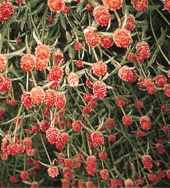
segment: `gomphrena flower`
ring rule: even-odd
[[[42,60],[38,58],[36,58],[35,65],[35,70],[40,71],[45,71],[43,70],[47,69],[48,65],[48,61],[46,60]]]
[[[0,76],[0,93],[5,93],[9,91],[12,87],[12,83],[11,79],[5,76]]]
[[[133,41],[131,35],[130,31],[124,28],[120,28],[116,29],[113,33],[113,40],[116,46],[120,48],[128,48],[129,46],[132,42]]]
[[[58,48],[53,54],[54,65],[59,65],[63,62],[64,58],[63,52]]]
[[[6,70],[7,66],[7,59],[5,55],[1,54],[0,55],[0,72],[4,72]]]
[[[164,6],[164,10],[168,10],[166,11],[170,12],[170,0],[164,0],[163,2]]]
[[[131,14],[130,14],[125,17],[123,17],[123,21],[122,21],[124,25],[124,28],[130,31],[133,31],[135,28],[136,24],[135,17]]]
[[[45,93],[44,102],[48,108],[52,108],[50,107],[54,106],[55,98],[56,91],[54,90],[48,89],[50,90],[46,90]]]
[[[97,62],[92,64],[92,72],[94,75],[99,77],[100,76],[104,76],[107,72],[107,66],[104,62],[100,61]]]
[[[102,133],[100,132],[94,131],[96,132],[92,132],[90,135],[91,142],[93,147],[97,147],[104,144],[104,138]]]
[[[79,77],[76,73],[72,72],[70,73],[69,74],[67,78],[68,85],[71,87],[77,87],[79,83]]]
[[[154,79],[155,83],[157,87],[163,88],[166,83],[167,85],[167,79],[165,75],[161,74],[157,75],[154,77]]]
[[[88,175],[93,176],[96,174],[97,166],[97,161],[95,156],[93,154],[92,156],[88,156],[86,160],[86,170]]]
[[[14,13],[14,8],[13,4],[9,1],[2,1],[4,2],[0,2],[0,22],[4,22],[8,20]]]
[[[101,26],[107,26],[111,20],[111,16],[108,9],[104,6],[100,5],[96,7],[95,7],[93,11],[93,15],[97,24]]]
[[[84,125],[83,125],[82,121],[78,120],[75,120],[73,121],[71,126],[72,126],[73,131],[78,132],[80,132]]]
[[[134,183],[132,179],[128,178],[129,179],[124,180],[124,184],[125,188],[127,188],[134,187]]]
[[[60,110],[64,108],[65,108],[66,102],[66,98],[64,93],[62,92],[56,92],[55,97],[55,99],[54,104],[57,109]]]
[[[30,175],[28,171],[24,170],[20,172],[20,177],[22,181],[24,181],[28,180],[28,179]]]
[[[111,48],[113,45],[113,38],[110,36],[105,35],[101,36],[100,44],[103,48],[108,49],[106,48]]]
[[[133,82],[135,82],[137,77],[136,76],[135,72],[133,68],[129,67],[126,65],[122,66],[118,71],[118,75],[121,80],[132,83]]]
[[[30,94],[31,100],[34,105],[37,105],[42,104],[45,96],[45,93],[42,87],[38,86],[37,86],[33,88],[32,88],[30,92]]]
[[[32,71],[35,65],[35,56],[31,54],[24,54],[21,58],[20,62],[20,66],[21,68],[24,72],[28,72]]]
[[[139,120],[140,125],[142,129],[147,131],[151,129],[151,120],[149,116],[145,115],[146,116],[141,116]]]
[[[59,174],[59,172],[58,167],[54,166],[50,166],[47,170],[49,176],[53,178],[57,177]]]
[[[142,42],[138,42],[136,45],[136,51],[137,61],[142,63],[143,62],[148,59],[149,59],[150,55],[151,55],[150,52],[150,48],[148,43],[144,41],[140,41]]]
[[[122,118],[122,121],[123,125],[127,126],[127,127],[131,125],[133,122],[132,116],[128,115],[124,115]]]
[[[38,58],[40,60],[45,61],[49,61],[51,53],[51,51],[49,47],[50,46],[48,46],[44,44],[38,44],[38,45],[35,49],[35,54],[36,58]]]
[[[142,12],[146,11],[146,10],[148,6],[148,0],[131,0],[131,2],[133,6],[137,11],[141,11]]]
[[[64,8],[65,6],[64,0],[48,0],[48,6],[50,10],[51,11],[57,13],[61,12]]]
[[[105,83],[101,81],[96,81],[93,85],[93,93],[97,100],[98,99],[104,99],[102,98],[106,97],[107,93],[107,88]]]
[[[119,10],[121,7],[122,9],[123,1],[124,0],[102,0],[102,1],[104,5],[105,6],[112,11]]]
[[[141,159],[142,161],[142,163],[145,169],[150,170],[153,168],[153,161],[151,156],[149,155],[143,155]]]
[[[62,80],[64,73],[63,69],[61,67],[57,66],[53,66],[50,70],[48,75],[48,79],[49,81],[53,81],[60,82]]]
[[[21,97],[21,101],[23,105],[27,110],[31,108],[32,108],[33,104],[30,96],[30,93],[28,93],[24,92]]]
[[[91,47],[95,48],[98,44],[99,46],[100,41],[100,37],[97,32],[96,29],[96,28],[88,26],[85,30],[84,28],[84,31],[83,31],[86,43]]]
[[[80,51],[82,48],[82,43],[78,41],[77,40],[74,44],[74,46],[73,46],[76,51]]]
[[[56,143],[58,134],[59,134],[56,128],[52,127],[49,127],[46,131],[46,137],[49,143],[51,144],[55,144]]]
[[[107,181],[109,177],[109,171],[107,169],[103,169],[99,171],[100,176],[102,180]]]

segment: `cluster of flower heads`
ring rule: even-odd
[[[155,37],[155,33],[149,34],[140,26],[152,21],[151,11],[158,11],[164,21],[170,23],[163,14],[170,14],[170,0],[165,0],[156,3],[155,10],[149,9],[154,6],[154,1],[150,4],[149,0],[132,0],[128,2],[121,0],[83,1],[75,0],[71,1],[53,0],[34,2],[23,0],[5,0],[0,3],[0,30],[3,34],[0,38],[4,37],[0,46],[0,105],[0,157],[4,171],[0,180],[0,186],[11,184],[21,185],[25,184],[35,188],[52,185],[67,188],[71,187],[86,188],[109,187],[114,188],[123,187],[127,188],[157,185],[170,185],[170,163],[169,159],[170,129],[169,120],[170,104],[170,70],[167,64],[159,65],[157,58],[158,54],[157,50],[161,51],[165,59],[169,61]],[[25,26],[21,23],[25,20]]]

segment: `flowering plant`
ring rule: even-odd
[[[164,186],[170,185],[170,93],[170,46],[170,38],[169,34],[170,28],[170,0],[157,1],[153,0],[53,0],[0,0],[0,145],[0,186],[4,187],[27,186],[33,188],[48,186],[67,188],[72,187],[85,188],[108,187],[114,188],[123,187],[129,188],[134,187]]]

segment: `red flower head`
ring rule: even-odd
[[[128,29],[123,28],[120,28],[116,29],[113,33],[113,40],[116,46],[120,48],[128,48],[129,46],[132,42],[133,41],[131,35],[130,31],[126,30]]]
[[[12,87],[12,82],[10,78],[4,76],[0,76],[0,93],[4,93],[9,91]]]
[[[69,140],[69,135],[65,132],[58,134],[57,139],[55,145],[56,149],[60,151],[62,151],[65,145]]]
[[[54,107],[55,97],[56,92],[53,90],[49,90],[51,89],[45,91],[45,93],[44,103],[45,103],[47,107],[51,108],[53,105]]]
[[[144,130],[147,130],[151,129],[151,120],[148,116],[144,115],[146,116],[141,116],[139,120],[141,128]]]
[[[101,41],[100,42],[102,47],[106,49],[111,48],[113,45],[113,38],[109,36],[105,35],[104,35],[102,36],[101,37]]]
[[[74,44],[74,48],[76,51],[80,51],[82,47],[82,43],[81,43],[78,41],[77,40]]]
[[[94,96],[98,99],[104,99],[102,98],[106,97],[107,93],[107,88],[105,83],[101,81],[96,81],[93,85],[93,92]]]
[[[64,59],[64,57],[63,52],[59,49],[58,49],[54,52],[53,57],[55,66],[56,65],[58,65],[62,63]]]
[[[72,169],[73,168],[74,162],[72,159],[64,159],[64,167]]]
[[[0,54],[0,72],[4,72],[7,66],[7,58],[4,56],[6,55]]]
[[[107,72],[107,65],[101,61],[99,61],[97,62],[92,64],[92,71],[94,75],[99,76],[104,76]]]
[[[107,181],[109,177],[109,173],[107,169],[103,169],[99,171],[99,172],[101,179]]]
[[[73,174],[70,168],[64,168],[63,171],[63,175],[64,179],[71,180],[73,175]]]
[[[48,175],[53,178],[57,177],[59,173],[59,171],[57,167],[56,166],[52,166],[48,168],[47,171]]]
[[[111,128],[115,127],[115,119],[110,117],[109,117],[105,120],[104,125],[104,127],[109,129],[113,129]]]
[[[144,107],[143,101],[139,99],[136,99],[135,102],[135,108],[138,110],[142,110],[140,109]]]
[[[128,115],[124,115],[122,118],[122,121],[123,125],[127,126],[127,127],[131,125],[133,122],[132,116]]]
[[[85,7],[85,10],[89,11],[87,12],[92,12],[93,10],[93,6],[89,3],[87,3]]]
[[[166,11],[170,12],[170,0],[164,0],[163,2],[164,6],[164,10],[168,10]]]
[[[17,182],[17,177],[13,175],[14,176],[10,176],[9,179],[9,180],[12,184],[16,184]]]
[[[38,125],[40,129],[42,132],[46,132],[49,128],[50,127],[50,123],[47,122],[49,121],[43,120],[42,121],[38,123]]]
[[[61,81],[61,80],[63,77],[64,72],[62,68],[57,66],[58,67],[53,66],[49,72],[48,76],[48,80],[51,81],[57,81],[57,82]]]
[[[156,78],[154,78],[156,86],[161,87],[161,88],[164,87],[165,84],[167,84],[167,80],[166,76],[165,76],[161,74],[156,76],[154,77]]]
[[[100,5],[96,7],[95,7],[93,11],[93,15],[97,24],[101,26],[107,26],[111,20],[111,16],[108,9],[104,6]]]
[[[47,69],[48,65],[48,61],[46,60],[42,60],[38,58],[36,58],[35,66],[35,70],[40,71],[45,71],[43,70]]]
[[[148,177],[149,182],[153,183],[157,183],[158,182],[158,178],[157,174],[152,173],[148,173],[147,175],[147,179]]]
[[[84,62],[81,60],[77,60],[74,62],[76,67],[79,69],[85,68],[84,67]]]
[[[86,160],[86,170],[88,175],[93,176],[94,176],[96,172],[97,164],[96,157],[93,155],[89,156],[88,156]]]
[[[133,188],[134,186],[134,181],[133,183],[132,179],[128,178],[129,179],[124,180],[124,184],[125,188]]]
[[[167,179],[170,179],[170,170],[169,168],[166,172]]]
[[[64,93],[62,92],[56,92],[55,97],[55,102],[54,103],[55,107],[59,110],[65,108],[66,102],[66,98]]]
[[[57,140],[58,134],[59,134],[57,130],[55,129],[57,128],[49,127],[51,128],[47,129],[46,133],[46,137],[49,143],[51,144],[55,144]]]
[[[153,168],[153,161],[150,155],[143,155],[142,158],[142,163],[145,169],[149,170]]]
[[[29,137],[25,137],[23,140],[23,145],[27,151],[27,149],[32,149],[32,139]]]
[[[130,31],[133,31],[134,30],[136,25],[135,21],[135,17],[131,14],[129,14],[126,19],[124,16],[123,20],[123,24],[125,24],[124,27],[126,29]]]
[[[133,63],[137,61],[137,55],[134,53],[130,53],[127,55],[127,59],[129,62],[133,62]]]
[[[117,97],[116,96],[115,102],[117,107],[121,108],[125,107],[126,103],[125,99],[121,96]]]
[[[136,49],[137,61],[142,63],[143,62],[148,59],[149,59],[150,55],[150,48],[148,43],[144,41],[140,42],[138,42],[136,46]]]
[[[30,54],[26,54],[22,56],[20,62],[20,66],[23,71],[26,72],[32,71],[35,65],[35,59],[34,55]]]
[[[90,137],[93,147],[97,147],[104,144],[104,138],[102,133],[100,132],[92,132],[90,135]]]
[[[65,5],[63,9],[63,13],[65,14],[69,14],[71,11],[71,7]]]
[[[146,10],[148,6],[148,0],[131,0],[131,2],[133,6],[137,11],[141,11],[142,12],[146,11]]]
[[[83,123],[79,120],[74,120],[72,123],[72,129],[76,132],[80,132],[83,126]]]
[[[87,44],[91,47],[95,48],[100,42],[100,37],[96,31],[96,28],[88,26],[85,30],[84,28],[84,32],[83,30],[84,34],[85,40]]]
[[[57,13],[62,12],[60,11],[64,10],[65,5],[64,0],[48,0],[48,6],[50,10],[51,11]]]
[[[36,48],[35,50],[35,54],[36,58],[37,58],[42,61],[47,61],[48,62],[50,58],[51,53],[50,49],[47,45],[43,44],[39,44]]]
[[[8,1],[3,1],[5,2],[1,2],[0,5],[0,22],[4,22],[8,20],[14,13],[14,7],[12,3]]]
[[[68,85],[71,87],[77,87],[79,83],[79,77],[76,73],[72,72],[70,73],[69,74],[67,78]]]
[[[102,151],[98,153],[99,159],[102,160],[107,160],[108,159],[108,155],[106,151]]]
[[[149,95],[150,93],[150,95],[154,94],[156,87],[155,89],[155,85],[153,81],[149,79],[144,79],[142,82],[143,87],[146,88],[146,89]]]
[[[119,179],[111,179],[110,186],[112,188],[116,188],[124,186],[123,185],[123,181]]]
[[[126,81],[131,83],[135,81],[136,81],[136,75],[134,69],[129,67],[125,65],[121,67],[118,71],[118,75],[121,80]]]
[[[104,5],[105,6],[109,9],[113,11],[117,10],[121,8],[122,8],[123,2],[123,0],[102,0],[102,1]]]
[[[36,105],[38,105],[42,103],[43,103],[44,97],[45,97],[45,93],[42,87],[38,86],[35,87],[31,89],[33,90],[30,91],[30,95],[32,103]]]
[[[29,93],[23,93],[21,97],[21,101],[23,105],[27,110],[31,108],[32,108],[32,104],[33,106],[31,98]]]
[[[170,84],[165,84],[164,89],[164,94],[165,96],[170,97]]]
[[[25,170],[26,171],[21,171],[20,173],[20,177],[22,181],[24,181],[28,180],[29,176],[29,172]]]

